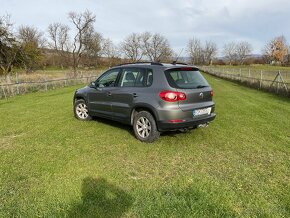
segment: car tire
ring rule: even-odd
[[[133,121],[133,126],[135,137],[141,141],[147,143],[151,143],[159,138],[160,134],[160,133],[157,128],[156,122],[154,118],[150,112],[146,111],[140,111],[134,116]]]
[[[87,121],[92,119],[92,118],[89,114],[89,113],[86,101],[82,99],[78,100],[76,100],[74,104],[74,114],[76,118],[83,121]]]

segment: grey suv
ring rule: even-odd
[[[138,63],[119,65],[111,68],[100,76],[97,80],[85,87],[77,90],[74,95],[74,113],[76,118],[82,120],[89,120],[95,116],[109,119],[132,125],[136,138],[144,142],[152,142],[158,138],[161,132],[173,130],[180,130],[184,131],[202,125],[206,125],[215,118],[213,96],[213,91],[212,89],[196,67],[180,64],[164,64],[151,62],[145,63]]]

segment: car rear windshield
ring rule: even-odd
[[[165,71],[165,74],[167,79],[170,86],[174,88],[189,89],[193,89],[207,87],[210,85],[208,83],[199,71],[194,68],[179,68],[177,69],[172,69]]]

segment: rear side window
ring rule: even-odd
[[[151,86],[153,79],[153,75],[151,70],[142,68],[124,68],[122,72],[119,84],[120,87],[146,87]]]
[[[209,85],[208,83],[202,75],[198,70],[194,70],[194,68],[190,69],[184,68],[185,69],[182,68],[178,69],[172,69],[165,71],[165,74],[167,79],[170,86],[174,88],[189,89],[208,87]]]

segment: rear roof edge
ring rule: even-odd
[[[174,65],[172,66],[166,66],[166,70],[171,70],[172,68],[172,70],[176,69],[180,69],[187,70],[185,69],[195,71],[199,71],[199,68],[195,66],[189,66],[191,65],[186,66],[182,65]]]

